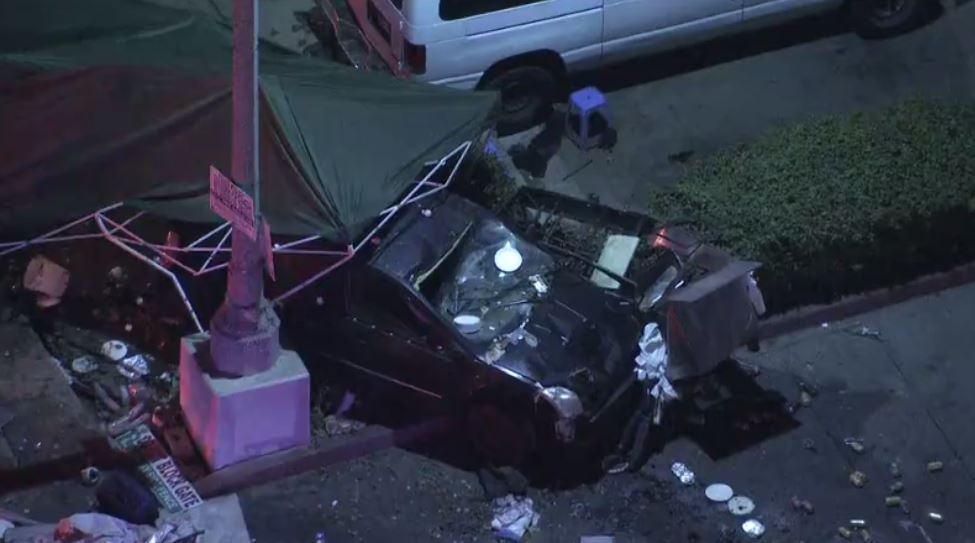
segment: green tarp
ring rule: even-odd
[[[231,94],[230,90],[231,30],[208,17],[128,0],[3,0],[0,13],[0,235],[55,225],[121,200],[174,219],[204,222],[219,221],[208,206],[208,167],[212,164],[230,175]],[[296,56],[262,45],[260,60],[260,169],[262,208],[276,234],[321,234],[338,241],[350,241],[406,191],[424,163],[437,160],[484,129],[495,95],[461,92],[359,71],[323,60]]]

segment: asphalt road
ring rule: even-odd
[[[777,126],[810,117],[870,110],[911,97],[971,97],[975,92],[975,3],[969,3],[947,11],[938,20],[909,34],[886,40],[866,41],[851,33],[839,17],[832,15],[720,41],[675,53],[650,58],[595,73],[578,84],[594,84],[608,93],[611,112],[619,132],[619,141],[612,153],[580,151],[565,140],[541,182],[547,188],[578,196],[596,194],[603,202],[621,208],[644,209],[650,188],[679,180],[684,162],[751,140]],[[508,145],[534,136],[534,131],[503,140]]]

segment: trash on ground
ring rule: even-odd
[[[491,523],[491,527],[496,537],[513,541],[519,541],[524,537],[525,533],[536,526],[539,520],[539,516],[533,509],[533,501],[529,498],[510,495],[494,500],[493,505],[494,517]]]
[[[847,330],[848,333],[861,337],[872,338],[870,339],[881,340],[882,336],[878,330],[865,326],[859,325],[861,326],[856,326]]]
[[[754,539],[760,538],[765,532],[765,528],[762,523],[755,519],[749,519],[742,524],[742,528],[745,533]]]
[[[317,532],[315,535],[315,543],[327,543],[327,538],[325,533],[323,532]]]
[[[844,438],[844,444],[848,446],[852,450],[858,454],[862,454],[865,450],[865,445],[861,439],[850,437]]]
[[[145,356],[141,354],[138,354],[125,358],[119,361],[118,370],[122,375],[131,380],[142,378],[149,374],[149,363]]]
[[[902,474],[901,468],[899,462],[895,462],[897,461],[891,463],[889,468],[891,476],[895,478],[900,478]]]
[[[325,417],[325,431],[330,436],[336,436],[349,434],[360,431],[366,426],[364,422],[357,421],[334,415],[329,415]]]
[[[745,496],[733,496],[728,502],[729,511],[736,516],[741,516],[749,514],[755,509],[755,504],[751,499]]]
[[[839,535],[844,539],[848,540],[852,538],[853,532],[848,528],[844,526],[840,526],[837,530]]]
[[[802,499],[797,496],[793,496],[790,501],[791,505],[795,510],[800,511],[806,514],[812,514],[815,512],[815,508],[810,501]]]
[[[82,483],[88,486],[92,486],[98,483],[100,476],[100,472],[97,468],[89,466],[81,470],[80,475]]]
[[[903,502],[902,497],[894,495],[885,497],[885,505],[888,507],[900,507]]]
[[[58,522],[55,532],[55,541],[110,541],[114,543],[143,543],[147,538],[152,536],[153,528],[146,526],[135,526],[115,517],[97,513],[83,513],[70,516]]]
[[[933,511],[929,511],[927,516],[931,521],[939,524],[944,522],[944,518],[942,514],[938,512]]]
[[[891,494],[898,494],[904,490],[904,483],[901,481],[895,481],[890,485],[889,490]]]
[[[693,485],[695,482],[695,474],[685,464],[678,462],[674,462],[671,468],[672,472],[680,481],[683,485]]]
[[[867,523],[866,520],[862,519],[851,519],[849,522],[850,526],[854,526],[853,527],[858,529],[867,527]]]
[[[195,489],[186,479],[175,462],[145,424],[140,424],[134,428],[113,438],[113,445],[119,450],[144,459],[145,463],[138,466],[138,470],[149,483],[151,490],[165,510],[174,513],[186,510],[200,505],[202,501]]]
[[[871,533],[868,529],[861,529],[860,532],[861,540],[867,543],[871,542],[874,540]]]
[[[82,356],[74,359],[70,364],[72,371],[81,375],[88,374],[98,369],[98,363],[90,356]]]
[[[706,497],[713,502],[723,503],[729,501],[733,496],[733,490],[729,485],[718,483],[707,486],[705,490]]]
[[[36,304],[43,308],[52,307],[58,304],[67,287],[70,276],[69,271],[41,255],[37,255],[29,262],[23,277],[23,287],[27,290],[35,292],[38,296]]]
[[[860,471],[855,471],[849,474],[849,480],[855,487],[860,488],[864,487],[868,480],[868,478],[866,474]]]
[[[927,470],[932,473],[939,472],[943,470],[944,466],[943,462],[939,461],[932,461],[927,464]]]
[[[144,404],[138,404],[130,409],[127,413],[123,415],[119,418],[105,425],[104,432],[111,438],[130,431],[138,426],[143,425],[151,419],[151,414],[144,412]]]
[[[805,391],[800,391],[800,398],[799,402],[803,407],[807,407],[811,405],[812,401],[812,395]]]
[[[806,438],[802,440],[801,444],[804,449],[814,452],[816,452],[816,446],[814,441],[810,438]]]
[[[121,361],[128,354],[128,349],[125,343],[117,340],[111,340],[106,342],[102,345],[101,352],[106,358],[116,362]]]

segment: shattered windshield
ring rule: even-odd
[[[550,275],[554,268],[554,263],[550,256],[514,234],[497,219],[479,219],[470,223],[456,244],[433,273],[423,281],[421,289],[444,317],[475,343],[487,343],[524,325],[532,311],[532,307],[546,296]]]

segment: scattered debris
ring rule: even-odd
[[[81,470],[80,474],[81,482],[87,486],[93,486],[99,482],[101,476],[100,472],[97,468],[89,466]]]
[[[801,499],[797,496],[793,496],[790,501],[791,505],[795,510],[800,511],[808,515],[814,514],[815,509],[811,502],[807,500]]]
[[[899,507],[902,505],[903,501],[900,496],[893,495],[885,497],[885,505],[888,507]]]
[[[754,539],[760,538],[765,532],[765,528],[762,523],[755,519],[749,519],[742,524],[742,528],[745,533]]]
[[[106,342],[102,345],[101,352],[105,357],[115,362],[118,362],[125,358],[128,352],[128,348],[125,343],[117,340],[111,340]]]
[[[929,511],[927,516],[932,522],[940,524],[944,522],[944,518],[942,514],[938,512],[933,511]]]
[[[804,390],[800,392],[799,404],[804,407],[810,406],[812,402],[812,395]]]
[[[120,374],[131,380],[135,380],[144,377],[149,374],[149,363],[145,356],[139,354],[124,358],[119,362],[118,369]]]
[[[840,536],[844,539],[848,540],[852,538],[853,532],[848,528],[844,526],[840,526],[837,531]]]
[[[325,417],[325,431],[329,436],[333,436],[345,435],[357,432],[366,427],[365,423],[349,419],[335,415],[329,415]]]
[[[685,464],[678,462],[674,462],[671,468],[672,473],[679,479],[682,484],[687,485],[693,485],[695,482],[695,474]]]
[[[849,524],[855,528],[859,529],[868,527],[867,526],[867,522],[865,520],[861,519],[850,519]]]
[[[745,496],[733,496],[728,502],[729,511],[736,516],[743,516],[751,513],[755,508],[754,502],[749,498]]]
[[[806,438],[802,440],[801,444],[803,448],[810,451],[815,452],[817,451],[815,443],[811,438]]]
[[[317,532],[315,535],[315,543],[327,543],[327,538],[325,533],[323,532]]]
[[[90,356],[85,355],[75,358],[70,364],[72,371],[80,375],[88,374],[99,368],[98,363]]]
[[[927,468],[928,472],[934,473],[939,472],[943,470],[944,466],[943,462],[939,461],[932,461],[927,464]]]
[[[172,514],[199,506],[203,502],[195,489],[185,478],[176,464],[145,424],[141,424],[127,432],[114,438],[113,445],[118,449],[145,459],[146,463],[139,465],[138,470],[150,484],[150,488],[163,507]]]
[[[882,339],[881,333],[877,330],[861,325],[845,330],[849,333],[856,336],[874,339],[878,341]]]
[[[726,502],[734,496],[732,488],[728,485],[719,483],[708,486],[705,490],[706,497],[713,502],[722,503]]]
[[[862,541],[867,542],[867,543],[873,541],[873,538],[871,532],[867,529],[862,529],[861,531],[860,529],[860,534]]]
[[[48,308],[58,304],[67,288],[70,275],[66,269],[39,254],[29,262],[23,277],[23,287],[27,290],[34,292],[38,295],[36,304],[42,308]]]
[[[895,478],[901,478],[902,474],[901,468],[899,462],[895,461],[891,463],[889,468],[891,476]]]
[[[490,525],[496,537],[513,541],[519,541],[524,537],[525,533],[535,527],[539,520],[539,516],[533,509],[533,503],[531,499],[526,497],[516,497],[511,494],[505,497],[496,499],[493,504],[494,517]]]
[[[428,218],[432,217],[432,211],[428,208],[423,208],[421,211],[421,215],[426,218]]]
[[[849,480],[855,487],[860,488],[864,487],[868,480],[867,475],[860,471],[855,471],[849,474]]]
[[[857,454],[862,454],[865,450],[865,445],[861,439],[850,437],[844,438],[844,444],[846,445]]]
[[[904,483],[901,481],[895,481],[890,485],[889,490],[891,494],[896,494],[901,493],[904,489]]]

